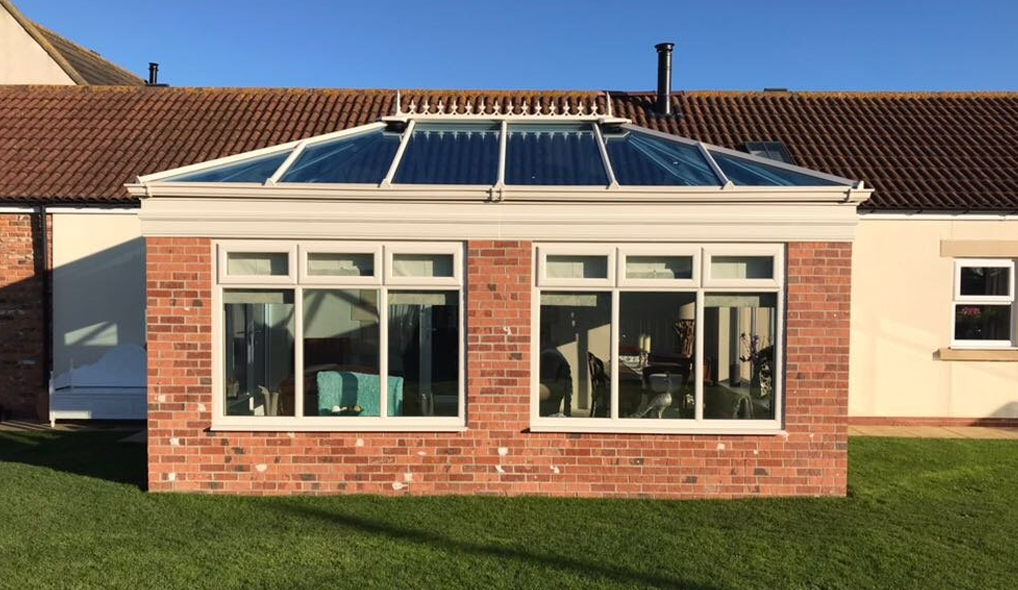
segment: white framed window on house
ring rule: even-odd
[[[213,326],[216,348],[213,356],[216,398],[213,428],[247,430],[456,430],[464,428],[463,243],[436,242],[254,241],[220,241],[215,243],[217,264]]]
[[[952,317],[952,348],[1015,348],[1015,333],[1014,292],[1015,286],[1014,261],[1005,259],[955,259],[955,269]]]
[[[784,297],[784,246],[780,244],[660,244],[550,244],[535,245],[536,277],[534,292],[532,427],[535,431],[704,432],[772,433],[781,429],[781,376]]]

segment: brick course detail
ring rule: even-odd
[[[43,274],[48,266],[43,264],[41,253],[41,225],[38,214],[4,214],[0,213],[0,407],[18,417],[42,416],[46,414],[47,392],[46,364],[44,355],[47,332],[44,313]]]
[[[809,495],[842,495],[846,494],[849,314],[851,243],[796,243],[788,244],[785,411],[786,434],[765,436],[587,434],[529,433],[532,246],[528,241],[472,241],[467,251],[467,431],[454,433],[306,432],[211,432],[212,382],[211,296],[213,265],[210,239],[148,238],[149,488],[153,491],[192,491],[246,494],[535,494],[565,496],[686,498]]]

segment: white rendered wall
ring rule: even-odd
[[[953,258],[940,256],[941,240],[1018,240],[1018,221],[931,220],[878,220],[861,216],[853,251],[852,280],[850,382],[849,415],[859,417],[926,417],[949,418],[1018,417],[1018,361],[948,361],[938,359],[937,350],[950,346],[952,326]]]

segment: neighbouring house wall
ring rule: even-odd
[[[1018,221],[920,220],[869,220],[863,215],[857,230],[852,269],[852,332],[850,392],[850,415],[860,423],[867,418],[909,418],[968,419],[982,418],[1011,419],[1018,417],[1018,362],[956,361],[939,360],[937,350],[950,346],[953,322],[952,302],[954,279],[953,258],[940,256],[941,240],[1018,240]]]
[[[197,491],[254,494],[326,493],[443,494],[526,494],[646,497],[741,497],[759,495],[842,495],[846,494],[849,314],[851,243],[791,243],[787,250],[786,434],[758,436],[530,433],[532,273],[533,251],[529,241],[470,241],[467,246],[466,339],[467,371],[467,431],[438,433],[360,432],[210,432],[213,404],[212,371],[212,251],[210,238],[147,238],[149,405],[148,476],[151,491]]]
[[[145,252],[138,216],[133,214],[61,213],[53,215],[53,368],[55,376],[65,374],[71,369],[95,363],[117,347],[145,346]],[[144,383],[144,362],[136,367],[116,367],[124,375],[111,375],[108,385],[125,384],[124,380],[140,379]]]
[[[16,214],[0,213],[0,406],[20,417],[43,417],[46,413],[48,377],[46,373],[45,343],[46,333],[44,307],[45,303],[43,274],[46,267],[41,255],[42,223],[37,214]]]
[[[75,83],[41,46],[31,36],[15,18],[0,6],[0,84],[48,84],[71,85]]]

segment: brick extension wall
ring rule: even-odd
[[[0,406],[17,417],[32,417],[46,415],[48,379],[44,355],[47,332],[45,325],[43,287],[42,275],[48,265],[44,265],[41,256],[41,224],[36,214],[0,213]]]
[[[787,379],[785,388],[787,436],[564,434],[528,433],[532,248],[529,242],[469,242],[467,257],[467,431],[459,433],[283,433],[209,432],[212,404],[211,373],[211,248],[209,239],[150,238],[148,242],[149,402],[149,486],[152,491],[199,491],[250,494],[331,493],[434,494],[529,494],[679,498],[772,495],[842,495],[846,493],[847,397],[851,244],[843,243],[796,243],[788,247]]]

